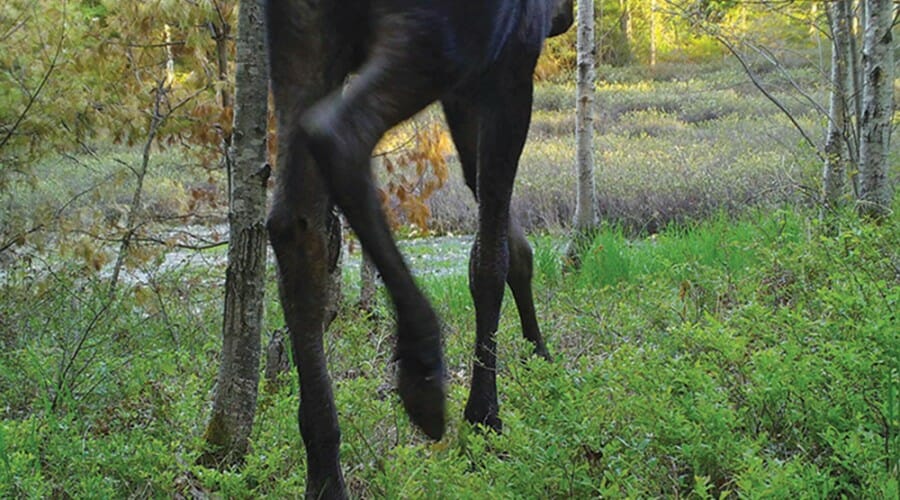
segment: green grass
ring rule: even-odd
[[[443,320],[450,381],[448,437],[430,444],[410,426],[393,391],[390,361],[393,330],[389,305],[381,295],[375,316],[365,316],[348,303],[342,310],[326,341],[343,431],[342,459],[350,490],[359,497],[466,498],[592,497],[639,498],[666,496],[768,498],[896,498],[898,492],[900,344],[897,316],[900,222],[896,216],[880,227],[864,225],[849,214],[839,219],[840,235],[826,238],[814,217],[803,208],[787,208],[670,227],[648,238],[630,239],[621,228],[604,228],[585,252],[581,271],[568,271],[561,265],[561,237],[551,234],[535,238],[537,308],[555,361],[551,364],[529,357],[511,300],[505,300],[499,335],[501,414],[505,427],[502,436],[477,434],[461,418],[468,385],[475,319],[464,272],[448,272],[445,263],[420,278]],[[194,465],[217,364],[221,275],[196,268],[176,268],[129,287],[112,304],[105,299],[103,280],[75,265],[57,260],[15,265],[0,283],[0,497],[165,497],[197,490],[231,498],[295,497],[303,490],[305,458],[296,424],[296,376],[275,393],[262,392],[251,452],[242,471],[217,472]],[[267,318],[269,331],[283,324],[271,285]],[[428,249],[416,247],[420,267],[429,265]]]

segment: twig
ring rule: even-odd
[[[802,137],[815,152],[818,158],[824,163],[825,159],[816,143],[811,139],[796,119],[784,105],[781,101],[767,90],[744,58],[730,42],[722,36],[708,31],[711,35],[724,45],[727,49],[738,61],[756,88],[771,102],[776,105],[789,120]]]
[[[135,219],[140,208],[144,182],[149,164],[151,147],[159,129],[169,114],[165,115],[160,113],[162,101],[167,90],[165,78],[160,78],[157,83],[152,118],[149,126],[148,135],[143,148],[141,167],[140,171],[133,171],[137,177],[137,185],[135,189],[129,211],[126,217],[126,232],[122,240],[110,280],[109,291],[110,296],[114,295],[118,282],[119,276],[131,243],[131,239],[136,229],[134,225]]]
[[[229,241],[225,240],[217,242],[213,242],[202,245],[192,245],[180,243],[171,243],[161,239],[152,237],[144,237],[140,238],[132,238],[132,242],[150,243],[154,243],[173,248],[176,248],[188,250],[203,251],[229,245]]]
[[[81,334],[73,352],[67,359],[62,360],[64,364],[57,380],[56,391],[51,401],[51,408],[56,410],[59,397],[65,383],[68,373],[72,368],[76,359],[80,353],[90,333],[99,322],[110,306],[113,301],[109,300],[104,303],[100,310],[95,313]]]
[[[691,21],[694,26],[711,36],[721,43],[738,61],[756,88],[786,116],[805,141],[815,152],[820,161],[824,162],[825,159],[820,149],[810,137],[782,102],[770,92],[766,89],[764,85],[743,56],[732,43],[718,32],[705,24],[685,8],[677,6],[671,0],[667,0],[667,5],[674,9],[672,13],[680,16]]]
[[[11,27],[0,37],[0,42],[6,42],[10,38],[20,29],[27,24],[29,17],[26,12],[30,9],[23,9],[23,12],[21,16],[13,22]],[[36,0],[31,3],[34,4]]]
[[[60,207],[55,210],[53,215],[49,221],[40,223],[26,230],[7,240],[0,248],[0,253],[7,251],[23,239],[32,234],[40,231],[46,228],[48,222],[56,221],[60,218],[65,210],[76,201],[83,196],[93,191],[114,177],[116,173],[110,173],[101,180],[87,188],[77,193]]]
[[[743,40],[743,43],[755,51],[762,56],[774,66],[778,69],[780,73],[784,76],[794,89],[812,105],[822,115],[831,119],[827,110],[803,89],[786,68],[780,63],[775,55],[768,49],[764,47],[757,46],[749,41]]]

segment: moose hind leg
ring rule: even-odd
[[[546,347],[537,321],[532,288],[533,266],[533,252],[523,230],[515,220],[511,220],[509,233],[510,265],[507,282],[513,294],[519,315],[523,336],[534,345],[534,353],[548,361],[552,360]]]
[[[291,336],[294,359],[300,379],[299,425],[307,456],[306,498],[346,498],[346,489],[339,461],[340,434],[336,409],[323,346],[323,332],[329,320],[326,308],[334,298],[329,296],[330,285],[335,273],[340,246],[340,230],[324,185],[314,165],[307,141],[299,131],[300,112],[338,87],[351,63],[337,56],[339,44],[322,48],[322,39],[335,40],[334,36],[326,36],[322,12],[314,9],[297,9],[294,3],[271,0],[266,3],[269,56],[272,90],[278,122],[279,150],[275,172],[276,190],[266,226],[277,262],[279,293],[286,322]]]
[[[308,498],[341,498],[345,496],[345,487],[339,461],[340,431],[323,345],[323,332],[326,322],[327,293],[339,250],[339,238],[335,245],[333,216],[324,189],[317,192],[314,186],[322,186],[302,141],[282,142],[281,149],[290,160],[278,159],[276,196],[266,225],[277,262],[280,299],[292,341],[293,355],[300,381],[299,425],[305,446],[307,459],[306,493]]]
[[[531,247],[521,227],[514,219],[510,218],[508,238],[509,254],[509,268],[506,281],[513,293],[520,319],[523,336],[534,345],[534,353],[550,361],[550,356],[543,340],[536,316],[532,290],[533,254]],[[477,199],[477,175],[478,167],[477,158],[479,115],[476,104],[469,100],[458,97],[447,97],[442,102],[445,115],[454,143],[456,147],[466,183]]]

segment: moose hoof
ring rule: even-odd
[[[539,345],[534,348],[532,355],[543,358],[546,362],[550,363],[554,362],[553,361],[552,357],[547,349],[544,345]]]
[[[471,406],[467,406],[464,414],[466,421],[473,425],[479,426],[484,429],[498,434],[502,433],[502,421],[498,416],[496,412],[478,409]]]
[[[441,440],[445,430],[445,394],[443,364],[429,369],[414,359],[400,358],[398,374],[398,391],[406,411],[411,421],[423,431],[430,439]]]

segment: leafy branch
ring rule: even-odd
[[[7,128],[5,133],[0,140],[0,151],[4,148],[16,132],[26,118],[43,91],[51,76],[57,68],[60,55],[62,52],[63,44],[67,37],[67,33],[64,27],[55,47],[54,53],[50,61],[50,64],[44,73],[36,89],[32,92],[26,90],[28,97],[28,101],[25,106],[11,126]],[[5,36],[11,36],[10,32]]]

